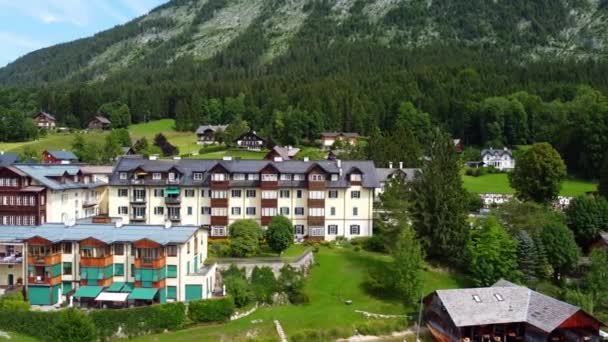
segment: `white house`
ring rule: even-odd
[[[515,166],[515,160],[513,154],[511,150],[506,147],[502,149],[495,149],[491,148],[482,150],[481,155],[482,160],[485,166],[490,167],[490,166],[503,171],[513,170]]]

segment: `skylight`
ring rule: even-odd
[[[481,303],[482,302],[480,297],[478,295],[474,295],[472,296],[474,301],[478,303]]]
[[[503,296],[497,293],[495,293],[494,296],[496,299],[496,300],[500,302],[500,301],[504,301],[504,298],[502,297]]]

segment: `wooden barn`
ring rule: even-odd
[[[580,308],[507,281],[502,280],[490,287],[435,291],[424,299],[424,318],[428,328],[437,341],[446,342],[535,341],[600,341],[599,330],[604,324]]]

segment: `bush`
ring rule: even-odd
[[[270,304],[272,303],[272,297],[274,293],[278,292],[279,286],[277,281],[271,268],[267,267],[258,268],[257,266],[253,269],[251,279],[251,283],[255,296],[258,301]]]
[[[231,256],[231,252],[230,243],[228,240],[221,240],[217,241],[209,241],[208,246],[209,254],[216,257],[222,258]]]
[[[189,302],[188,309],[188,315],[191,320],[196,323],[207,322],[224,322],[229,320],[231,315],[234,313],[235,307],[234,299],[231,297],[227,297],[219,299],[198,300]]]
[[[260,241],[263,236],[263,231],[259,224],[253,220],[246,219],[244,220],[239,220],[231,224],[229,227],[231,242],[230,241],[232,257],[250,257],[258,254],[260,247]]]
[[[199,150],[199,154],[205,154],[210,153],[223,151],[227,149],[225,146],[221,145],[213,145],[211,146],[207,146],[203,147]]]
[[[36,338],[43,341],[56,341],[49,335],[49,331],[43,327],[53,327],[57,325],[60,317],[58,312],[25,311],[0,310],[0,330],[11,331]]]
[[[31,306],[29,302],[25,300],[22,292],[16,292],[10,293],[5,295],[0,298],[0,310],[7,310],[28,311]]]
[[[248,280],[238,277],[224,278],[224,285],[225,283],[227,293],[234,298],[234,302],[236,307],[241,308],[247,305],[253,301],[255,297],[250,284],[246,281]]]
[[[385,253],[386,249],[385,244],[383,238],[379,235],[373,235],[373,236],[367,239],[363,244],[363,249],[373,252]]]
[[[355,246],[353,250],[356,252],[359,252],[361,249],[361,247],[359,246]]]
[[[60,311],[58,315],[59,317],[56,324],[45,329],[52,336],[51,340],[55,341],[70,342],[79,342],[96,341],[96,328],[91,318],[81,311],[71,308]]]
[[[273,217],[265,233],[266,241],[269,247],[276,253],[280,254],[292,245],[294,240],[293,225],[291,221],[285,216],[280,215]]]
[[[288,294],[288,298],[291,303],[297,305],[302,304],[306,304],[310,302],[309,296],[306,293],[302,292],[295,292],[291,294]]]
[[[364,323],[359,324],[355,326],[358,334],[368,336],[379,336],[386,335],[392,332],[399,331],[403,330],[407,328],[407,323],[404,319],[394,320],[370,320]]]
[[[328,330],[304,330],[294,335],[290,336],[289,340],[295,342],[307,342],[311,341],[316,342],[322,342],[335,340],[349,337],[353,335],[353,330],[346,328],[333,328]]]
[[[169,303],[145,307],[117,310],[95,310],[90,312],[89,315],[97,328],[98,338],[103,341],[111,340],[119,330],[125,335],[130,338],[151,333],[158,333],[167,330],[175,330],[184,326],[186,321],[186,312],[184,303]]]

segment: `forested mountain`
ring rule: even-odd
[[[227,65],[241,64],[262,67],[287,54],[289,50],[303,47],[305,43],[317,43],[309,48],[325,48],[342,44],[372,41],[385,47],[422,47],[439,43],[478,47],[483,49],[498,48],[504,52],[531,59],[547,57],[596,57],[605,54],[608,48],[608,0],[517,0],[513,1],[463,0],[232,0],[173,0],[140,18],[91,37],[33,52],[0,70],[0,84],[23,84],[64,80],[99,80],[131,67],[159,69],[186,57],[201,61],[221,56],[221,61]],[[315,31],[309,31],[314,22],[320,24]],[[299,35],[303,40],[293,39]]]
[[[88,38],[33,52],[0,70],[0,115],[3,108],[30,114],[42,109],[54,114],[63,126],[82,127],[102,108],[128,106],[132,123],[161,118],[175,118],[178,130],[192,130],[199,124],[225,124],[243,120],[274,142],[285,144],[311,143],[324,130],[355,131],[372,137],[370,153],[362,157],[374,159],[379,166],[401,159],[413,167],[419,159],[429,127],[438,126],[470,145],[497,147],[548,141],[558,148],[572,172],[595,178],[608,148],[608,59],[608,0],[182,0],[173,0],[143,17]]]

